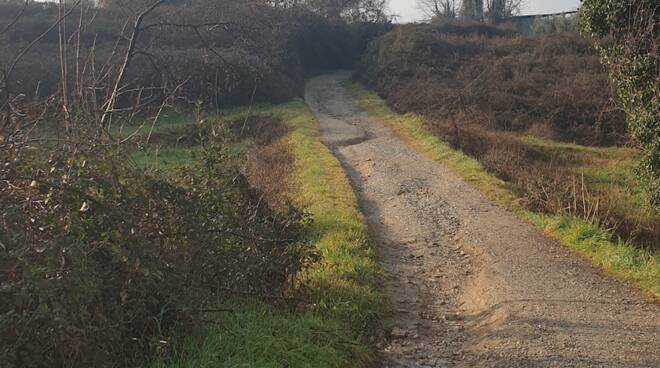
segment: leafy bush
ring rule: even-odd
[[[640,144],[643,151],[639,171],[648,194],[650,203],[660,212],[660,56],[658,45],[660,41],[660,8],[655,0],[627,1],[605,0],[588,0],[583,3],[581,22],[583,30],[587,33],[595,36],[605,63],[610,71],[610,76],[616,89],[618,101],[627,115],[631,133]],[[614,41],[608,44],[601,41],[607,36]]]
[[[279,216],[265,207],[238,171],[225,144],[217,143],[205,149],[198,167],[183,170],[172,180],[139,171],[113,149],[83,144],[57,149],[14,144],[3,146],[0,156],[0,357],[3,367],[82,367],[130,364],[149,352],[166,347],[174,327],[192,324],[200,317],[199,306],[205,296],[235,290],[256,295],[270,295],[286,292],[287,281],[300,269],[305,247],[299,238],[305,218],[295,209]]]

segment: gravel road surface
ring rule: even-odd
[[[344,86],[349,75],[346,71],[313,78],[307,85],[305,96],[318,121],[324,141],[340,160],[351,180],[377,246],[378,259],[385,272],[382,288],[388,299],[389,313],[385,322],[387,334],[379,346],[379,367],[553,367],[660,367],[660,307],[637,290],[606,275],[507,211],[495,205],[446,168],[416,152],[385,127],[360,110]]]

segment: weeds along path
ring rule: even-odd
[[[379,367],[660,367],[660,307],[636,290],[607,276],[506,211],[496,206],[443,166],[415,152],[386,128],[361,112],[344,86],[349,73],[336,73],[311,79],[306,88],[306,100],[318,120],[325,142],[340,160],[351,179],[378,247],[378,259],[385,272],[382,288],[388,299],[387,337],[379,346]]]

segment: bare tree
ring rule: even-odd
[[[461,8],[460,15],[464,18],[471,19],[479,21],[483,21],[484,15],[484,0],[463,0],[461,4]]]
[[[484,6],[485,4],[485,14],[486,18],[492,21],[496,21],[510,17],[520,14],[522,8],[525,4],[525,0],[486,0]]]
[[[357,22],[361,21],[366,22],[386,22],[390,19],[387,13],[387,6],[388,0],[361,0],[352,5],[345,14],[347,14],[343,17],[349,21]]]
[[[459,4],[459,0],[418,0],[417,5],[418,9],[429,19],[438,18],[448,18],[452,19],[457,17],[458,13]]]
[[[4,114],[4,120],[0,126],[0,141],[11,136],[10,126],[12,121],[13,111],[12,102],[14,99],[12,88],[12,83],[13,73],[18,64],[26,55],[38,43],[56,28],[59,28],[65,18],[69,16],[82,0],[77,0],[67,11],[61,11],[58,15],[58,19],[53,23],[43,32],[33,39],[28,44],[18,51],[16,55],[9,58],[9,62],[5,65],[0,65],[0,73],[2,84],[0,88],[0,92],[3,92],[3,99],[1,100],[0,109]],[[23,15],[30,2],[26,0],[23,6],[9,24],[4,27],[0,35],[6,32],[18,22]]]
[[[387,20],[386,8],[388,0],[303,0],[299,2],[330,19],[338,21],[342,20],[355,21],[372,21],[379,22]],[[294,1],[295,5],[299,3]]]
[[[116,103],[122,87],[126,73],[131,61],[135,54],[136,43],[142,30],[142,24],[145,18],[158,7],[163,4],[166,0],[153,0],[150,5],[136,13],[133,26],[130,34],[128,47],[116,78],[115,83],[108,100],[105,105],[105,109],[100,121],[100,128],[106,128],[109,124],[108,119],[110,119],[115,108]]]

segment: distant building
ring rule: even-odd
[[[534,24],[537,19],[546,19],[560,17],[565,17],[577,14],[577,11],[570,11],[564,12],[547,14],[527,15],[519,16],[515,16],[508,19],[509,22],[513,24],[524,34],[532,34]]]

